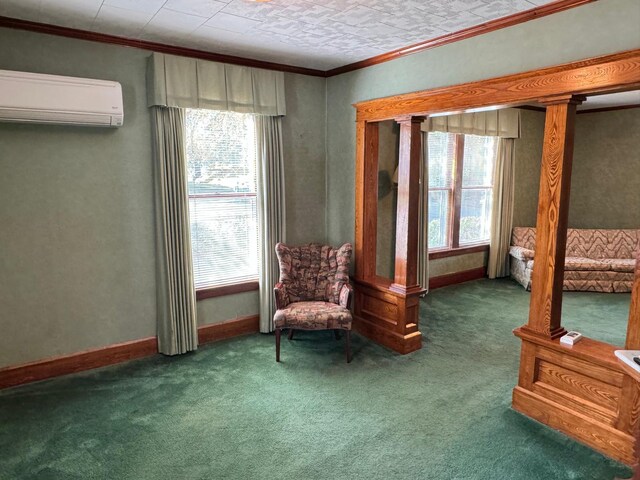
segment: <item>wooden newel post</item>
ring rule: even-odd
[[[398,184],[395,261],[395,270],[394,281],[389,288],[399,293],[410,294],[422,291],[417,277],[419,205],[419,187],[420,165],[422,152],[421,137],[421,124],[425,117],[411,116],[396,119],[400,126],[399,149]]]
[[[530,308],[528,324],[523,328],[533,333],[549,338],[557,338],[567,332],[561,325],[561,313],[568,215],[573,149],[576,107],[585,97],[567,95],[565,96],[542,99],[541,102],[547,106],[545,124],[536,233],[536,244],[532,279]]]

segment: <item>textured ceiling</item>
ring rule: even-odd
[[[258,3],[247,0],[0,0],[0,15],[49,24],[251,58],[322,70],[327,70],[368,58],[399,48],[552,2],[548,0],[275,0],[267,3]]]

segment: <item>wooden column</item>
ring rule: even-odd
[[[575,112],[581,98],[569,95],[560,97],[543,99],[547,107],[540,187],[529,324],[513,331],[522,341],[518,384],[513,391],[513,409],[561,431],[582,442],[616,459],[631,465],[636,463],[634,432],[638,430],[640,418],[640,389],[638,383],[626,374],[614,354],[615,346],[587,338],[572,346],[561,344],[558,337],[566,332],[561,325],[562,296]],[[638,279],[636,277],[630,320],[628,345],[639,346],[640,333],[630,325],[639,322],[637,300]]]
[[[400,353],[408,353],[421,348],[421,334],[418,329],[419,307],[419,296],[423,291],[417,280],[418,217],[419,193],[419,172],[421,157],[421,138],[420,125],[423,117],[404,117],[397,120],[400,124],[400,138],[398,180],[398,200],[396,226],[396,252],[394,281],[376,276],[377,210],[378,124],[358,120],[357,127],[356,177],[356,262],[354,316],[354,328],[365,336]]]
[[[625,349],[632,350],[640,350],[640,244],[639,244],[637,253],[634,284],[632,289],[630,310],[628,324],[627,334],[626,338]]]
[[[409,294],[421,291],[417,276],[419,204],[419,182],[421,154],[421,124],[425,117],[413,117],[396,118],[400,126],[398,178],[398,190],[396,230],[395,269],[394,282],[389,288],[393,291],[404,294]]]
[[[524,330],[549,338],[557,338],[567,332],[561,325],[561,313],[567,226],[572,163],[576,106],[582,102],[583,97],[567,95],[540,100],[547,106],[545,125],[536,232],[536,245],[532,278],[529,320]]]
[[[356,129],[356,183],[355,187],[356,195],[355,206],[356,210],[355,217],[355,277],[363,280],[372,281],[376,275],[377,220],[378,161],[379,129],[377,122],[358,121]]]

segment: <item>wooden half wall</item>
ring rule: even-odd
[[[514,332],[522,341],[519,378],[513,393],[513,409],[555,428],[611,457],[631,465],[637,463],[634,434],[640,429],[640,386],[626,371],[613,354],[616,347],[587,338],[571,347],[560,344],[559,339],[565,332],[562,326],[562,291],[576,106],[588,95],[640,89],[640,49],[557,66],[468,84],[366,101],[356,104],[357,140],[356,163],[356,263],[355,328],[370,338],[401,353],[407,353],[421,347],[421,334],[418,327],[419,289],[414,275],[417,249],[417,210],[414,206],[418,184],[415,152],[420,149],[420,138],[413,126],[427,116],[438,113],[460,113],[470,109],[515,106],[536,102],[547,106],[537,222],[538,235],[528,323]],[[396,277],[392,282],[375,276],[377,165],[377,122],[394,118],[401,126],[398,209],[397,214]],[[639,274],[637,270],[629,321],[627,348],[640,348]]]

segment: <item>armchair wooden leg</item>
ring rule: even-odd
[[[289,329],[288,338],[288,340],[292,340],[294,335],[294,329],[290,328],[292,329]]]
[[[351,330],[346,330],[346,351],[347,363],[350,363],[352,358],[351,349]]]
[[[338,329],[334,329],[334,335],[336,340],[339,340],[340,338],[340,331]]]
[[[276,361],[280,363],[280,347],[281,333],[281,329],[277,328],[275,331],[276,345]]]

